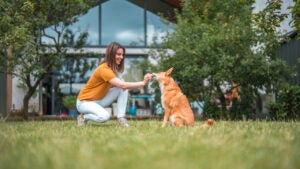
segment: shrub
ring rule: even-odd
[[[70,96],[64,96],[63,99],[63,105],[67,108],[69,108],[76,107],[76,103],[77,97],[73,95],[68,95]]]
[[[270,104],[270,115],[276,120],[292,120],[299,119],[300,115],[300,86],[298,85],[284,85],[280,91],[278,92],[277,101],[274,103]]]
[[[206,119],[208,118],[221,119],[221,116],[222,112],[220,108],[219,109],[218,105],[210,102],[207,102],[207,104],[204,104],[203,113],[203,118]]]

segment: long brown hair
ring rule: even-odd
[[[125,52],[125,48],[120,44],[116,42],[111,42],[108,47],[107,47],[105,56],[104,60],[99,63],[99,65],[105,63],[107,63],[110,68],[116,73],[119,72],[123,72],[124,70],[124,66]],[[117,53],[118,48],[119,49],[122,48],[124,52],[124,55],[122,60],[120,64],[119,66],[118,64],[117,66],[115,57]]]

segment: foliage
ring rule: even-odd
[[[23,99],[24,117],[25,119],[27,115],[29,99],[33,96],[41,82],[46,76],[52,73],[54,69],[60,67],[66,52],[67,47],[71,47],[77,50],[84,44],[88,35],[86,32],[80,33],[77,40],[74,40],[74,33],[69,30],[68,27],[77,21],[79,16],[87,12],[91,5],[95,4],[96,1],[75,0],[65,1],[54,0],[52,1],[40,1],[18,0],[14,0],[12,1],[1,1],[0,4],[1,9],[0,16],[0,20],[1,24],[0,29],[0,43],[1,47],[0,68],[0,72],[6,72],[18,78],[22,86],[26,86],[26,93]],[[52,45],[51,46],[43,44],[42,45],[41,38],[48,38]],[[9,55],[4,52],[8,49],[12,49],[13,53]],[[52,33],[45,31],[47,28],[52,29]]]
[[[300,87],[299,85],[291,86],[286,84],[286,85],[283,86],[278,93],[278,95],[277,102],[270,105],[270,113],[273,118],[277,120],[284,120],[299,119],[300,117]]]
[[[67,108],[69,108],[76,107],[76,103],[77,97],[74,95],[67,95],[69,96],[64,96],[63,99],[63,105]]]
[[[205,110],[203,113],[203,118],[205,119],[210,118],[217,119],[219,118],[221,114],[221,110],[219,109],[218,105],[214,104],[210,102],[209,102],[205,104],[204,105],[203,109]]]
[[[177,12],[177,24],[173,33],[168,34],[163,45],[164,48],[172,49],[176,54],[161,56],[160,70],[166,70],[172,66],[176,67],[172,73],[173,77],[190,100],[204,100],[209,106],[214,94],[220,101],[215,103],[221,108],[221,114],[218,113],[220,118],[231,118],[229,114],[234,114],[247,111],[251,109],[255,97],[260,89],[271,92],[275,86],[286,78],[290,77],[291,72],[284,62],[278,59],[277,52],[279,45],[280,37],[276,29],[279,25],[286,15],[279,12],[282,1],[268,1],[266,8],[258,13],[252,15],[252,6],[254,1],[245,0],[235,1],[237,0],[220,1],[216,0],[202,1],[184,0],[181,13]],[[243,102],[237,105],[235,109],[227,110],[226,104],[225,94],[233,88],[232,82],[236,83]]]
[[[14,168],[31,169],[39,168],[48,169],[83,169],[101,168],[118,169],[122,168],[139,169],[167,168],[178,169],[194,169],[205,168],[222,169],[226,168],[269,169],[295,169],[300,167],[300,162],[298,158],[300,155],[300,122],[289,122],[241,121],[237,122],[217,121],[215,126],[211,128],[205,128],[201,127],[202,121],[196,121],[195,127],[179,128],[167,127],[161,128],[161,120],[129,120],[130,128],[117,127],[114,119],[105,123],[90,123],[86,127],[78,128],[74,120],[13,122],[0,123],[1,150],[0,157],[1,168],[10,169]]]
[[[300,0],[292,0],[294,1],[294,5],[290,7],[291,9],[293,19],[292,23],[293,21],[293,25],[295,29],[295,31],[296,29],[299,36],[300,34]],[[297,37],[300,38],[300,36]]]

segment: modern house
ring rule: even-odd
[[[70,28],[76,31],[77,29],[86,30],[89,34],[88,43],[83,49],[84,54],[94,53],[90,56],[84,56],[89,63],[98,63],[105,53],[106,47],[111,41],[117,41],[126,47],[126,60],[125,64],[126,69],[123,78],[129,81],[136,81],[142,79],[143,75],[147,70],[143,70],[136,65],[142,62],[150,59],[149,54],[150,46],[154,43],[160,43],[163,37],[167,32],[172,31],[172,28],[167,26],[161,19],[161,14],[170,21],[174,21],[174,9],[180,9],[180,0],[103,0],[96,6],[92,8],[84,15],[80,17],[78,22]],[[65,66],[61,70],[51,71],[40,87],[43,93],[30,101],[29,111],[39,112],[44,115],[58,115],[61,111],[61,103],[60,96],[64,95],[77,94],[81,88],[85,83],[93,70],[87,71],[84,75],[79,72],[73,72],[73,67],[66,62]],[[0,74],[0,113],[5,114],[12,109],[21,109],[24,90],[18,88],[18,80],[6,74]],[[65,61],[72,60],[73,56],[82,54],[75,51],[69,51]],[[265,2],[258,0],[254,10],[258,11],[262,9]],[[47,38],[43,38],[42,43],[48,44]],[[299,56],[299,43],[297,43],[298,47],[292,46],[292,48],[298,48],[297,52]],[[290,5],[293,0],[289,0],[284,3]],[[287,26],[283,25],[284,29]]]
[[[78,22],[70,27],[75,32],[78,30],[86,30],[89,35],[87,42],[83,49],[84,56],[89,63],[97,64],[104,55],[107,45],[111,42],[116,41],[126,47],[126,61],[125,70],[123,78],[129,81],[136,81],[142,79],[143,73],[147,70],[143,70],[136,65],[148,59],[149,47],[154,43],[161,43],[162,37],[169,31],[173,31],[161,19],[160,14],[170,21],[174,20],[174,8],[180,8],[180,4],[179,0],[106,0],[99,1],[98,5],[93,7],[84,15],[80,17]],[[30,100],[29,111],[38,112],[44,115],[55,115],[60,113],[61,104],[60,95],[77,94],[81,88],[85,83],[93,70],[88,71],[83,75],[78,72],[72,72],[73,67],[67,63],[72,59],[74,55],[81,55],[75,51],[68,51],[66,58],[66,64],[62,69],[54,72],[50,72],[40,88],[44,92],[37,97]],[[18,88],[18,79],[4,74],[0,74],[1,89],[0,102],[1,113],[5,114],[12,109],[21,109],[24,90]],[[42,38],[42,43],[49,44],[49,42],[46,38]],[[90,56],[86,56],[87,53],[94,53]]]

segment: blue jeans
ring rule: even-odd
[[[109,90],[109,91],[105,97],[100,100],[88,101],[83,100],[81,101],[77,99],[76,105],[78,112],[82,113],[84,117],[85,120],[91,120],[97,122],[104,122],[110,119],[110,113],[109,113],[103,108],[111,105],[116,99],[117,101],[117,116],[118,118],[123,117],[125,117],[128,98],[128,90],[124,90],[120,88],[114,87]]]

